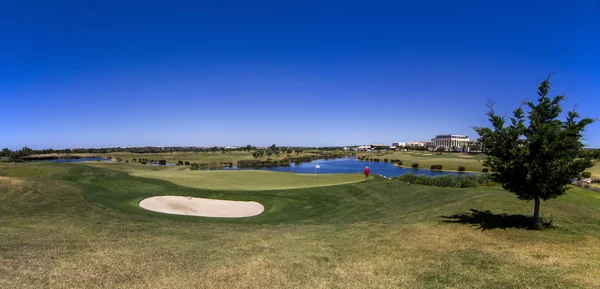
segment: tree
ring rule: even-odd
[[[270,159],[271,155],[273,154],[273,150],[269,149],[267,149],[265,153],[266,153],[268,159]]]
[[[286,151],[287,156],[288,155],[292,154],[293,150],[290,148],[289,147]]]
[[[565,121],[558,119],[562,111],[560,103],[565,99],[564,95],[559,95],[551,99],[548,95],[550,88],[550,75],[546,80],[542,81],[538,89],[539,98],[537,104],[530,101],[525,102],[513,112],[509,125],[505,127],[506,119],[495,114],[493,101],[488,102],[488,116],[493,128],[481,127],[475,127],[476,132],[481,136],[489,157],[484,162],[484,166],[490,168],[495,179],[502,184],[503,188],[517,195],[520,200],[534,201],[533,228],[537,227],[539,222],[540,206],[540,201],[555,198],[565,193],[568,185],[586,169],[593,165],[590,156],[579,157],[582,153],[584,146],[581,142],[583,130],[595,120],[588,118],[579,119],[577,111],[570,111]],[[526,121],[523,106],[528,107],[528,125]]]
[[[1,152],[0,153],[0,157],[9,157],[11,153],[11,151],[7,148],[3,148]]]
[[[14,162],[15,164],[16,166],[16,164],[20,159],[20,153],[16,151],[12,151],[9,156],[9,162]]]
[[[440,155],[447,150],[446,149],[445,147],[440,147],[436,149],[437,153],[438,151]]]
[[[252,147],[249,143],[246,147],[247,152],[248,151],[251,151]]]
[[[252,154],[252,156],[256,159],[260,157],[261,155],[260,151],[254,151]]]

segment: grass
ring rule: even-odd
[[[595,163],[595,165],[591,168],[587,170],[592,173],[592,177],[600,178],[600,160],[596,160]]]
[[[131,162],[134,158],[137,159],[141,158],[151,160],[165,160],[170,163],[176,163],[180,160],[184,162],[186,161],[199,163],[222,162],[234,162],[234,164],[239,160],[253,160],[252,152],[240,151],[228,151],[224,153],[220,152],[195,152],[151,153],[142,153],[116,152],[104,154],[88,154],[90,153],[72,154],[75,156],[88,157],[95,156],[119,158],[124,162],[127,160]],[[291,157],[317,155],[316,153],[308,152],[304,152],[298,155],[294,153],[290,155]],[[277,155],[273,154],[271,157],[272,160],[279,160],[283,159],[287,156],[284,154]],[[37,155],[40,156],[54,156],[58,154],[48,154],[46,155]],[[260,160],[267,160],[267,156],[263,156]]]
[[[364,176],[357,174],[320,174],[315,176],[310,174],[305,174],[285,173],[261,170],[227,171],[199,171],[172,169],[165,169],[167,170],[142,171],[131,173],[135,176],[165,180],[181,186],[196,188],[216,190],[273,190],[290,189],[323,186],[328,186],[356,182],[364,180]]]
[[[393,151],[385,153],[370,152],[362,153],[362,155],[368,155],[375,158],[399,159],[403,162],[403,166],[410,167],[412,163],[419,163],[419,168],[430,168],[431,165],[440,164],[443,166],[443,170],[457,171],[459,166],[464,166],[466,171],[481,172],[483,168],[481,163],[486,157],[482,155],[468,155],[456,153],[446,153],[440,154],[436,152],[418,151],[409,151],[405,152],[401,151]]]
[[[543,216],[553,216],[556,228],[542,231],[518,230],[521,219],[529,217],[533,206],[498,188],[452,189],[410,185],[377,178],[373,181],[322,187],[261,191],[230,191],[195,189],[156,179],[132,176],[129,171],[134,169],[123,164],[99,165],[38,163],[13,165],[0,164],[0,288],[97,287],[146,288],[150,287],[201,288],[327,288],[335,287],[416,288],[592,288],[600,286],[600,249],[600,194],[575,187],[560,198],[541,203]],[[146,211],[136,205],[141,198],[166,194],[257,201],[265,205],[265,213],[255,217],[242,219],[217,219],[167,215]]]

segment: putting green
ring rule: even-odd
[[[315,176],[311,174],[304,174],[288,173],[259,170],[231,171],[198,171],[171,169],[165,169],[167,170],[134,172],[130,175],[141,177],[158,179],[168,181],[181,186],[214,190],[276,190],[326,186],[358,182],[363,180],[362,175],[356,174],[324,174]]]

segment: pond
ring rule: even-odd
[[[262,168],[260,169],[284,172],[305,173],[314,174],[316,170],[316,174],[337,174],[360,173],[364,171],[365,166],[369,167],[371,174],[381,175],[385,177],[395,177],[409,173],[418,174],[423,174],[429,176],[466,174],[470,173],[463,173],[439,171],[433,171],[426,169],[417,169],[398,167],[390,163],[382,162],[361,161],[356,158],[342,158],[338,159],[316,160],[308,162],[297,164],[292,164],[288,167],[276,167]],[[235,170],[239,168],[233,167],[231,168],[222,168],[225,170]],[[315,168],[318,164],[319,168]]]

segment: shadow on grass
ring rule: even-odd
[[[449,223],[453,223],[466,224],[476,226],[483,230],[485,230],[515,228],[522,229],[533,229],[532,224],[532,217],[521,215],[495,214],[490,211],[481,211],[471,208],[469,213],[464,213],[447,216],[442,216],[445,220],[442,222]]]

